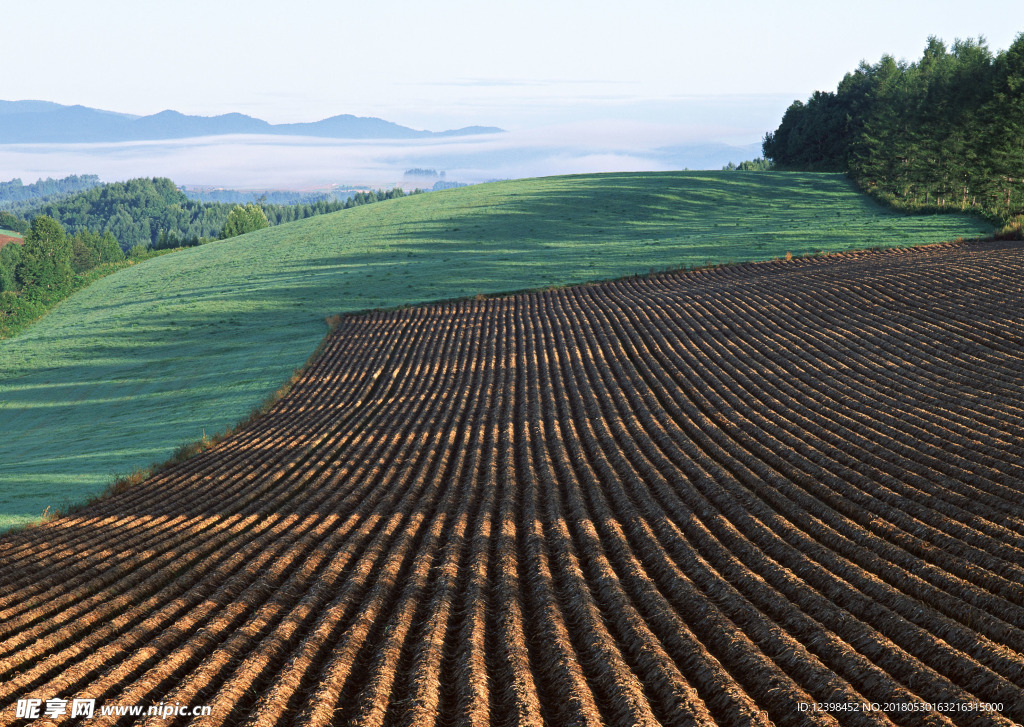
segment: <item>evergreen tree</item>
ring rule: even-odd
[[[81,273],[101,264],[124,260],[124,254],[113,235],[108,232],[102,235],[86,230],[75,234],[71,241],[72,245],[72,267],[76,273]]]
[[[72,237],[72,267],[75,273],[82,273],[99,265],[99,257],[97,251],[91,246],[85,243],[81,234]]]
[[[1009,214],[1024,214],[1024,33],[1021,33],[1009,48],[997,58],[991,99],[982,110],[983,125],[988,131],[989,152],[986,156],[986,166],[991,179],[985,195],[992,206]]]
[[[65,288],[70,282],[73,275],[72,262],[72,245],[60,223],[50,217],[41,215],[33,219],[29,233],[26,234],[20,261],[15,272],[17,281],[22,288],[32,288],[40,290],[59,290]]]

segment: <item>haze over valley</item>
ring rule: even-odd
[[[248,188],[318,188],[333,185],[389,186],[400,183],[407,168],[445,169],[448,179],[465,183],[599,171],[662,171],[674,169],[714,169],[760,155],[759,133],[777,119],[789,101],[785,95],[738,99],[697,98],[680,101],[676,123],[636,120],[631,112],[615,118],[569,121],[508,130],[495,126],[473,125],[437,132],[413,129],[377,118],[338,116],[315,123],[275,125],[237,113],[203,118],[169,111],[142,118],[112,112],[40,102],[0,102],[0,166],[7,178],[18,177],[27,182],[46,177],[60,178],[86,170],[109,182],[144,176],[167,176],[180,184]]]

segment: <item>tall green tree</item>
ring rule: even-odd
[[[250,203],[243,207],[237,204],[230,212],[220,236],[221,239],[225,239],[257,230],[269,227],[269,221],[264,211],[254,204]]]
[[[70,282],[74,274],[72,266],[72,245],[60,223],[44,214],[33,218],[30,230],[25,236],[20,261],[15,272],[17,281],[23,289],[44,290],[51,291],[64,289]]]

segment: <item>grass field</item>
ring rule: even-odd
[[[323,216],[164,256],[104,278],[76,295],[20,336],[0,343],[0,527],[32,521],[43,512],[100,491],[115,476],[167,457],[179,445],[227,428],[278,387],[309,356],[326,331],[324,316],[351,311],[615,277],[657,269],[884,246],[912,245],[988,234],[992,228],[974,218],[950,215],[909,217],[891,213],[868,200],[839,175],[692,172],[688,173],[592,175],[505,182],[415,196]]]

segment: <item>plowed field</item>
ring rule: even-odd
[[[203,725],[702,724],[1008,724],[1024,721],[1024,253],[1017,242],[949,245],[744,265],[347,318],[329,340],[324,355],[267,416],[199,456],[76,514],[0,539],[0,721],[13,721],[17,699],[95,698],[99,725],[101,705],[210,705]],[[122,717],[121,723],[168,724],[158,717]]]

